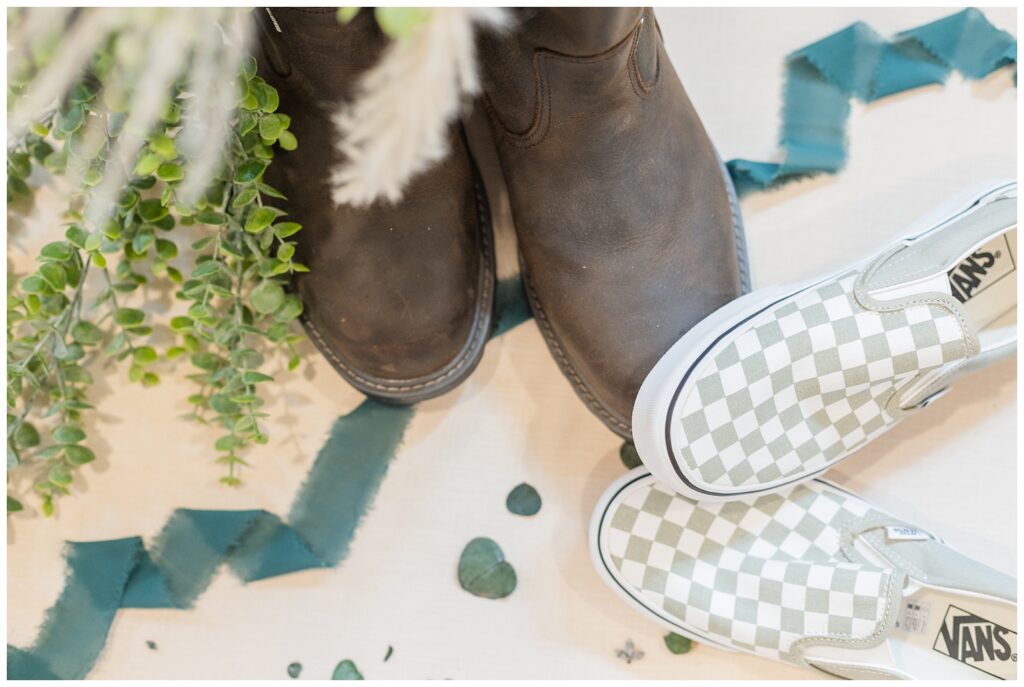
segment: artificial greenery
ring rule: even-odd
[[[431,11],[429,8],[409,7],[372,7],[375,20],[384,34],[393,39],[400,40],[404,39],[429,19]],[[336,15],[339,22],[347,24],[357,15],[361,8],[354,6],[338,8]]]
[[[188,397],[190,419],[218,428],[214,458],[223,468],[222,484],[238,486],[246,448],[266,442],[261,387],[273,378],[266,373],[268,351],[283,350],[291,370],[300,364],[293,345],[302,338],[290,324],[302,313],[302,302],[285,288],[290,274],[308,269],[293,259],[299,224],[285,220],[275,202],[285,197],[263,180],[277,147],[287,151],[297,147],[288,116],[278,112],[278,92],[257,75],[255,60],[245,59],[239,77],[240,100],[230,127],[223,168],[199,200],[186,204],[179,192],[190,170],[176,143],[188,95],[181,85],[173,90],[160,125],[148,135],[118,196],[111,218],[101,226],[92,226],[88,209],[98,199],[98,189],[127,115],[127,106],[102,86],[115,64],[116,37],[96,57],[68,97],[8,149],[8,202],[31,198],[30,178],[37,167],[80,181],[70,198],[61,237],[41,249],[34,272],[8,282],[8,513],[23,509],[23,494],[12,494],[12,474],[28,474],[45,514],[53,514],[55,497],[69,493],[78,467],[96,459],[88,444],[85,419],[93,407],[91,363],[98,358],[121,363],[129,381],[149,387],[160,383],[160,374],[180,363],[188,364],[197,391]],[[161,289],[172,289],[181,305],[168,321],[159,321],[137,306]],[[19,97],[42,64],[18,65],[9,85],[9,100]],[[187,267],[178,252],[183,240],[197,233]]]

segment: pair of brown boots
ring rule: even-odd
[[[535,318],[557,362],[587,406],[615,433],[629,438],[633,400],[645,376],[661,356],[688,328],[747,289],[745,242],[733,187],[669,60],[652,10],[639,8],[519,9],[510,31],[481,35],[479,58],[487,110],[517,232],[524,282]],[[495,289],[494,244],[485,190],[461,125],[451,127],[450,153],[443,162],[414,178],[399,203],[378,202],[367,208],[337,206],[331,201],[330,172],[340,160],[333,143],[332,110],[350,97],[360,74],[376,62],[388,41],[367,11],[340,25],[333,9],[273,9],[273,23],[261,16],[261,75],[276,88],[300,145],[296,152],[281,155],[270,168],[271,183],[286,192],[290,217],[304,225],[296,257],[311,268],[295,282],[305,305],[304,321],[313,341],[346,380],[369,396],[409,404],[444,393],[463,381],[477,365],[491,331]]]

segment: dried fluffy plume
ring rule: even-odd
[[[247,8],[81,8],[75,14],[55,8],[27,8],[10,17],[18,25],[8,33],[9,79],[12,61],[24,59],[36,43],[57,39],[58,48],[52,60],[29,83],[25,94],[14,103],[8,118],[8,147],[40,116],[54,109],[81,75],[100,46],[113,34],[120,36],[116,67],[101,88],[126,95],[128,118],[105,169],[102,185],[95,190],[95,203],[89,207],[89,220],[102,226],[145,138],[162,116],[170,100],[172,83],[184,78],[188,96],[183,113],[179,145],[185,161],[186,181],[181,193],[188,203],[204,190],[221,162],[225,140],[237,98],[237,76],[250,34]],[[98,121],[87,123],[87,132],[104,135]]]
[[[333,198],[336,204],[368,205],[380,198],[397,201],[410,178],[447,155],[448,125],[458,114],[465,97],[479,92],[474,37],[474,26],[497,28],[507,25],[508,13],[501,8],[437,8],[431,10],[429,18],[409,36],[392,44],[379,62],[362,77],[354,101],[337,112],[334,118],[338,139],[337,146],[346,161],[333,172]]]

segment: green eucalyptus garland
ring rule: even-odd
[[[277,147],[288,152],[298,146],[287,115],[278,112],[278,93],[256,74],[255,60],[245,58],[239,79],[240,100],[232,122],[224,166],[199,200],[187,204],[178,193],[190,170],[176,143],[187,93],[176,87],[160,125],[148,137],[104,226],[90,226],[88,211],[127,114],[100,86],[111,63],[109,51],[101,54],[63,103],[8,149],[8,203],[32,196],[30,177],[37,166],[81,180],[71,197],[62,238],[41,248],[34,273],[9,279],[7,308],[8,512],[23,509],[23,494],[11,493],[14,474],[27,475],[46,515],[54,513],[54,498],[70,493],[77,468],[94,460],[83,420],[92,409],[90,363],[99,357],[124,363],[129,381],[150,387],[161,382],[156,366],[161,360],[187,363],[197,391],[188,397],[189,418],[219,428],[214,455],[223,468],[222,484],[238,486],[246,449],[267,442],[261,388],[273,378],[264,372],[268,352],[286,354],[290,370],[300,365],[294,345],[303,338],[292,325],[302,312],[302,302],[285,288],[290,274],[308,269],[293,259],[299,224],[285,220],[274,202],[285,197],[262,179]],[[182,304],[179,314],[164,322],[124,302],[136,290],[171,285]],[[174,265],[185,225],[206,234],[190,245],[196,259],[187,272]],[[159,329],[172,331],[172,346],[159,346]],[[16,77],[8,86],[12,100],[25,86]]]

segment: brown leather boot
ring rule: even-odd
[[[646,373],[681,335],[711,312],[740,295],[747,281],[742,227],[731,183],[667,56],[653,11],[640,8],[546,8],[520,10],[518,27],[505,36],[484,35],[480,62],[485,74],[485,96],[518,235],[523,271],[534,314],[552,353],[582,399],[615,433],[629,438],[633,402]]]
[[[258,73],[279,91],[281,112],[288,114],[300,147],[292,153],[278,153],[267,172],[269,183],[286,193],[289,218],[302,224],[295,258],[309,267],[311,272],[297,276],[295,286],[305,304],[304,323],[311,339],[344,379],[367,395],[392,402],[411,403],[441,394],[463,381],[478,363],[490,331],[495,287],[493,241],[485,192],[461,126],[452,127],[449,156],[440,164],[413,179],[399,203],[378,202],[366,209],[333,204],[329,176],[340,159],[334,145],[334,128],[330,118],[339,103],[349,98],[359,75],[377,61],[387,41],[369,12],[361,12],[347,25],[339,24],[332,8],[274,8],[257,10],[262,48]]]

